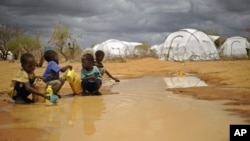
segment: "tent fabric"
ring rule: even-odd
[[[161,59],[160,56],[161,58],[161,51],[163,46],[163,42],[162,44],[156,45],[151,46],[149,50],[149,53],[152,55],[160,57],[158,58]]]
[[[183,61],[190,60],[214,60],[219,59],[219,55],[214,43],[206,34],[200,31],[193,29],[183,29],[178,31],[177,31],[170,34],[166,39],[162,46],[158,47],[160,48],[160,54],[159,58],[165,60]]]
[[[97,50],[101,50],[104,51],[105,55],[105,59],[106,59],[122,58],[127,57],[135,54],[134,53],[135,46],[140,45],[141,45],[141,43],[131,42],[120,41],[115,39],[111,39],[96,45],[93,48],[93,50],[94,54]]]
[[[250,47],[249,46],[249,44],[246,38],[241,37],[237,36],[233,36],[235,37],[231,37],[227,39],[226,40],[219,49],[220,56],[227,57],[243,58],[247,57],[247,52],[246,48]]]

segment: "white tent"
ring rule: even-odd
[[[13,60],[14,58],[13,53],[10,51],[9,50],[7,56],[6,60]],[[4,55],[0,49],[0,54],[1,56]],[[1,58],[0,57],[0,59],[1,59]]]
[[[219,55],[214,43],[206,34],[200,31],[193,29],[184,29],[180,30],[170,34],[166,39],[163,45],[160,50],[161,54],[159,58],[166,60],[182,61],[191,60],[212,60],[219,59]]]
[[[115,39],[111,39],[96,45],[93,48],[93,50],[94,54],[97,50],[101,50],[105,52],[105,58],[113,59],[114,58],[122,58],[127,57],[133,55],[134,55],[135,51],[135,46],[140,45],[142,44],[140,43],[132,42],[128,42],[116,40]]]
[[[249,46],[249,44],[246,38],[241,37],[237,36],[233,37],[231,37],[227,39],[226,40],[219,49],[219,52],[221,56],[225,57],[229,57],[242,58],[247,57],[247,53],[246,48],[250,47]]]
[[[160,57],[159,58],[159,59],[163,59],[165,58],[160,58],[162,54],[161,51],[163,46],[163,42],[162,44],[156,45],[151,46],[149,50],[149,54],[156,56]]]

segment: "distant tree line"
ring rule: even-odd
[[[13,26],[0,24],[0,59],[2,60],[6,60],[8,55],[12,54],[15,60],[19,58],[20,54],[24,53],[25,52],[29,52],[38,51],[40,58],[38,63],[37,61],[37,66],[42,66],[43,62],[43,56],[45,48],[44,46],[42,47],[40,40],[40,36],[41,36],[40,32],[37,32],[36,37],[33,37],[29,35],[27,35],[27,32],[18,26],[19,25]],[[74,60],[75,54],[75,53],[79,52],[80,48],[75,39],[81,36],[77,36],[75,37],[74,35],[70,30],[68,26],[64,25],[60,22],[55,25],[55,26],[50,39],[47,43],[47,45],[49,45],[53,47],[53,49],[60,53],[65,59],[65,61]]]

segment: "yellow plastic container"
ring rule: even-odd
[[[53,94],[53,90],[51,85],[48,85],[46,89],[46,96],[47,96],[51,97]],[[51,101],[47,99],[45,101],[46,105],[51,105],[54,103],[49,102]]]
[[[67,81],[68,81],[71,88],[74,94],[80,94],[82,92],[81,81],[80,76],[73,70],[67,70],[66,74],[65,72],[65,77]]]
[[[75,77],[75,71],[73,70],[67,70],[65,77],[68,82],[71,83],[74,81]]]
[[[182,71],[178,71],[175,73],[179,76],[182,76],[186,74]]]

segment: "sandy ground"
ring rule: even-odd
[[[185,74],[193,74],[197,75],[201,79],[203,80],[210,86],[206,87],[180,88],[167,89],[172,91],[177,94],[192,96],[199,99],[215,100],[224,99],[232,101],[226,104],[235,105],[250,105],[250,60],[224,61],[193,62],[178,62],[162,61],[152,58],[145,58],[139,59],[127,60],[123,62],[115,61],[117,62],[105,62],[104,64],[111,74],[115,76],[120,79],[135,78],[149,75],[152,76],[164,76],[164,77],[176,75],[177,71],[181,71]],[[0,61],[0,76],[1,80],[0,87],[0,106],[2,107],[8,104],[6,99],[8,99],[6,94],[6,90],[9,86],[11,77],[15,74],[20,67],[20,63],[16,62]],[[248,119],[249,124],[250,122],[250,109],[241,110],[235,109],[234,111],[238,114]],[[0,111],[0,122],[10,122],[13,120],[8,118],[8,113]],[[81,68],[81,63],[75,62],[76,63],[61,63],[62,66],[67,64],[71,64],[76,71],[79,71]],[[46,64],[45,63],[44,67],[36,69],[36,74],[41,75],[44,69]],[[104,88],[102,88],[103,91],[108,91]]]

